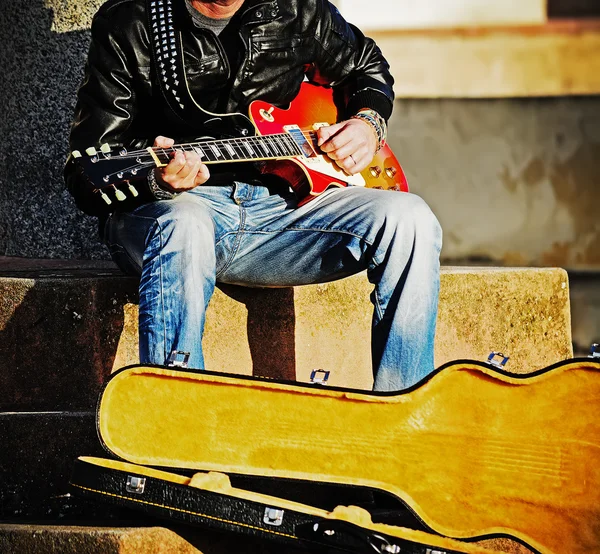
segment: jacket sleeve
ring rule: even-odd
[[[132,71],[135,62],[128,41],[120,34],[120,30],[110,23],[110,7],[98,12],[93,19],[90,45],[83,79],[78,92],[74,118],[71,128],[69,143],[71,152],[78,150],[84,157],[86,148],[93,147],[97,149],[105,143],[115,149],[148,146],[132,136],[132,124],[136,115],[136,105]],[[66,184],[78,207],[87,214],[101,216],[117,209],[131,209],[142,202],[154,199],[145,177],[129,180],[139,194],[136,198],[126,192],[126,200],[116,200],[114,187],[101,189],[103,183],[93,182],[71,153],[66,162],[64,173]],[[107,195],[110,200],[110,205],[106,200]]]
[[[393,86],[393,78],[389,70],[389,65],[379,48],[373,40],[367,37],[356,27],[345,20],[334,5],[325,0],[319,0],[316,37],[317,47],[316,60],[307,75],[310,80],[319,84],[329,84],[342,96],[347,107],[347,115],[352,115],[362,108],[370,108],[375,110],[387,120],[391,115],[394,97]]]

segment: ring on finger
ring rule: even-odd
[[[354,165],[356,165],[356,161],[354,159],[352,154],[349,155],[349,156],[351,159]]]

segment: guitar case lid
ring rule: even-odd
[[[158,366],[131,366],[114,373],[103,391],[98,408],[98,432],[108,451],[124,461],[144,466],[208,471],[361,487],[391,495],[410,508],[429,530],[458,540],[507,535],[542,552],[586,553],[600,547],[600,419],[596,416],[600,392],[600,359],[583,358],[565,361],[528,375],[511,374],[487,364],[473,361],[459,361],[448,364],[414,387],[398,393],[379,393]]]

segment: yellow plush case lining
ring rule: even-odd
[[[426,382],[405,393],[386,396],[213,374],[142,366],[128,367],[113,376],[100,401],[98,423],[100,435],[106,446],[120,458],[139,465],[279,477],[365,486],[387,491],[402,499],[433,530],[449,537],[466,538],[498,534],[514,536],[542,552],[589,553],[600,546],[600,418],[596,417],[600,393],[600,361],[578,360],[529,377],[508,376],[480,363],[457,363],[444,368]]]

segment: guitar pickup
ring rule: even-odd
[[[294,141],[300,149],[304,157],[309,161],[313,158],[317,159],[316,144],[316,137],[311,133],[307,135],[296,125],[287,125],[282,128],[291,135]]]

